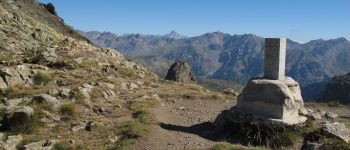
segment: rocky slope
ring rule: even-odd
[[[0,111],[0,149],[117,149],[126,148],[138,138],[147,133],[149,126],[154,123],[149,109],[159,105],[165,100],[215,97],[224,100],[227,96],[220,93],[212,93],[199,86],[190,84],[176,84],[161,79],[141,65],[125,59],[123,55],[113,49],[96,47],[72,28],[65,24],[61,18],[51,14],[44,6],[33,0],[0,0]]]
[[[194,72],[197,76],[203,76],[206,78],[230,80],[244,84],[252,77],[262,75],[264,39],[254,35],[230,35],[219,32],[209,33],[195,37],[178,39],[161,37],[153,38],[139,34],[133,34],[122,36],[118,36],[111,33],[87,32],[83,34],[94,43],[101,46],[115,48],[122,53],[136,61],[144,63],[157,73],[165,75],[167,67],[177,60],[185,60],[189,62]],[[316,40],[301,44],[288,40],[287,63],[287,74],[295,79],[300,83],[303,90],[303,94],[306,99],[316,98],[324,88],[327,82],[335,75],[346,73],[350,71],[350,60],[348,59],[350,55],[350,42],[343,38],[329,40]]]
[[[345,75],[341,75],[333,77],[329,83],[328,83],[325,91],[320,99],[320,101],[337,101],[342,103],[347,104],[350,102],[350,73],[349,73]]]

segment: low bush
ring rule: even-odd
[[[27,117],[13,117],[8,119],[4,119],[2,122],[2,126],[3,130],[8,131],[14,134],[28,134],[36,132],[39,129],[45,125],[43,124],[45,123],[41,122],[39,112],[38,114],[36,110],[31,116]],[[7,118],[6,116],[5,118]]]
[[[42,72],[38,72],[34,75],[33,80],[34,84],[38,85],[42,85],[42,84],[46,85],[47,84],[51,81],[52,81],[54,77],[53,76],[53,75],[48,73]]]
[[[60,107],[59,111],[62,116],[63,116],[65,120],[68,120],[74,118],[76,115],[76,104],[71,102],[66,102],[68,103],[63,103]]]
[[[133,115],[133,118],[135,118],[141,123],[146,125],[150,124],[151,120],[151,118],[150,113],[142,110],[141,111],[137,111],[131,115]]]

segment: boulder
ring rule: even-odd
[[[54,97],[51,96],[47,94],[39,94],[41,95],[34,96],[32,100],[33,101],[37,102],[38,103],[43,103],[45,102],[51,105],[54,110],[58,110],[59,106],[60,106],[60,102]]]
[[[27,106],[23,106],[23,107],[17,110],[13,113],[12,118],[14,120],[21,120],[23,118],[28,118],[34,113],[34,109],[31,107]]]
[[[22,85],[33,85],[33,81],[32,78],[36,72],[49,69],[45,66],[32,64],[21,64],[23,65],[19,65],[12,67],[5,67],[1,69],[0,70],[0,89],[9,87],[17,84]]]
[[[324,122],[322,126],[322,131],[326,133],[327,134],[337,137],[343,140],[347,143],[349,143],[350,141],[350,129],[347,128],[344,123],[335,122],[333,123],[326,121],[328,122]]]
[[[319,100],[322,101],[338,101],[344,104],[346,104],[350,102],[350,73],[347,74],[333,77],[329,83],[328,83],[326,88],[323,94]]]
[[[171,65],[165,78],[165,79],[179,82],[190,83],[196,83],[196,80],[194,75],[191,70],[190,66],[187,62],[183,61],[178,61]]]
[[[243,92],[239,95],[236,107],[237,111],[255,116],[261,118],[265,118],[284,123],[289,125],[303,123],[307,118],[299,115],[299,113],[306,114],[307,112],[304,106],[303,100],[301,96],[301,93],[299,85],[296,81],[289,77],[287,77],[283,80],[272,80],[261,78],[253,79],[249,81],[248,85],[244,88]]]
[[[91,97],[91,95],[90,95],[94,86],[93,86],[89,84],[86,83],[84,84],[80,87],[79,88],[79,92],[83,95],[83,99],[82,100],[84,103],[85,104],[90,107],[92,106]]]

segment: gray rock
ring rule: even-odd
[[[26,150],[48,150],[52,149],[55,144],[56,143],[59,141],[55,140],[47,139],[49,140],[44,140],[28,144],[24,146]]]
[[[7,87],[7,83],[3,80],[1,76],[0,77],[0,89],[6,89]]]
[[[321,148],[322,144],[318,143],[310,142],[308,142],[304,144],[302,148],[302,150],[319,150]]]
[[[71,97],[71,89],[67,88],[63,88],[59,90],[59,96],[63,98],[67,98]]]
[[[178,61],[171,65],[165,78],[165,79],[179,82],[190,83],[196,83],[195,75],[192,72],[190,66],[187,62],[183,61]]]
[[[82,99],[87,106],[92,106],[91,98],[90,93],[91,95],[92,90],[94,87],[94,86],[84,83],[86,84],[84,84],[80,87],[79,88],[79,92],[85,97]]]
[[[228,89],[224,89],[223,92],[226,94],[235,95],[233,96],[238,96],[239,95],[238,92],[237,93],[234,89],[230,88],[226,88]]]
[[[109,100],[113,100],[116,96],[115,92],[109,89],[108,90],[102,93],[104,98],[104,99]]]
[[[334,136],[339,138],[343,140],[347,143],[349,143],[350,139],[350,129],[348,129],[345,125],[345,124],[337,122],[332,123],[328,122],[324,122],[322,126],[322,131],[326,133]]]
[[[325,117],[332,119],[334,119],[338,117],[340,115],[330,112],[326,112]]]
[[[322,114],[320,112],[316,111],[315,111],[311,113],[309,113],[306,115],[315,120],[321,120],[322,118]]]
[[[34,109],[31,107],[27,106],[23,106],[23,107],[17,110],[13,113],[12,119],[19,120],[21,118],[28,118],[34,113]]]
[[[306,112],[301,94],[299,85],[296,81],[289,77],[287,77],[283,80],[256,79],[250,80],[248,84],[243,91],[238,97],[236,108],[241,112],[264,118],[274,119],[275,121],[279,121],[283,122],[287,124],[296,124],[304,122],[306,118],[302,116],[299,116],[299,112]]]
[[[2,142],[0,142],[0,149],[1,147],[4,148],[6,150],[17,150],[16,146],[23,140],[23,137],[20,135],[14,135],[12,136],[8,136],[6,141]]]
[[[58,110],[60,105],[60,102],[57,100],[58,99],[47,94],[41,94],[33,97],[33,101],[40,103],[46,102],[47,103],[51,105],[54,110]]]

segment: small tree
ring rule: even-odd
[[[57,16],[57,13],[55,7],[52,3],[49,3],[45,5],[46,9],[53,15]]]

